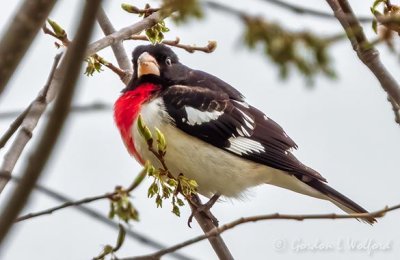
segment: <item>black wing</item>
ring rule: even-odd
[[[298,148],[294,142],[276,122],[266,116],[260,111],[244,102],[239,92],[233,91],[231,86],[224,82],[223,89],[211,88],[202,84],[211,82],[208,76],[203,81],[199,78],[195,80],[191,79],[190,85],[176,85],[166,88],[162,94],[167,111],[174,121],[176,127],[189,134],[217,147],[246,159],[288,172],[303,180],[317,179],[322,181],[326,181],[319,173],[304,165],[294,157],[290,150]],[[214,81],[215,86],[219,85]]]

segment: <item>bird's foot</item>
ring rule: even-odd
[[[217,200],[219,199],[220,195],[218,194],[214,194],[209,200],[209,201],[204,204],[201,204],[201,202],[196,200],[194,201],[190,201],[190,202],[192,206],[192,212],[188,219],[188,225],[191,229],[191,223],[193,219],[194,216],[198,214],[203,214],[212,221],[213,224],[217,227],[218,227],[219,223],[218,219],[212,214],[210,210]]]

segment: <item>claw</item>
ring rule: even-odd
[[[218,219],[210,212],[211,207],[212,207],[219,198],[221,196],[218,194],[214,194],[207,203],[203,204],[200,203],[202,202],[195,202],[191,201],[192,207],[192,212],[188,219],[187,225],[191,228],[191,223],[195,215],[201,213],[203,214],[213,222],[214,226],[218,227],[219,223]]]

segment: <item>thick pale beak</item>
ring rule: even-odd
[[[146,52],[143,52],[139,57],[137,63],[138,61],[138,75],[139,79],[142,75],[152,74],[155,75],[160,76],[160,71],[159,66],[156,60],[153,56]]]

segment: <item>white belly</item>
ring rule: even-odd
[[[293,190],[298,192],[320,198],[322,194],[311,188],[294,177],[282,171],[244,159],[209,144],[197,138],[190,136],[172,125],[167,120],[168,116],[165,111],[161,99],[156,99],[142,106],[141,114],[145,123],[151,130],[155,137],[154,128],[156,127],[164,134],[167,142],[167,149],[165,160],[172,175],[177,176],[181,173],[188,178],[196,180],[199,186],[199,193],[205,196],[209,197],[216,193],[229,197],[239,197],[247,188],[267,183]],[[144,160],[150,160],[154,166],[161,167],[160,163],[148,149],[147,143],[140,135],[137,128],[137,122],[135,121],[131,131],[134,138],[134,144],[137,151]]]

